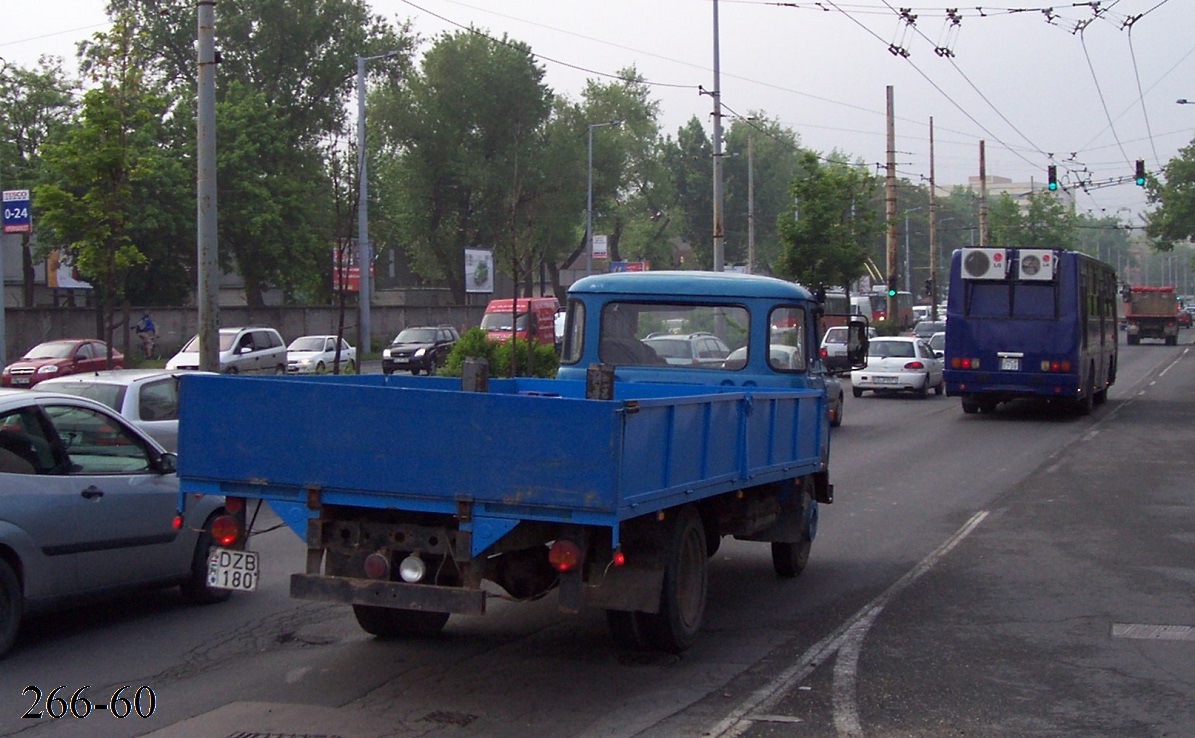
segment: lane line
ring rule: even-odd
[[[835,665],[834,721],[837,728],[841,720],[849,730],[859,723],[855,705],[854,688],[859,646],[875,619],[889,602],[919,579],[965,538],[988,516],[989,510],[977,513],[945,542],[913,568],[828,635],[813,645],[790,667],[751,694],[725,717],[702,734],[716,738],[733,738],[741,735],[776,706],[794,685],[807,677],[828,658],[838,653],[838,660],[843,660],[841,649],[847,645],[849,666],[839,675],[839,664]],[[847,687],[837,686],[844,680],[849,681],[849,695]]]

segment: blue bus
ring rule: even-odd
[[[993,412],[998,403],[1018,398],[1040,398],[1065,401],[1083,415],[1106,399],[1108,388],[1115,382],[1117,369],[1117,314],[1118,286],[1114,267],[1087,255],[1072,251],[1032,248],[967,248],[954,251],[952,257],[946,318],[945,377],[947,395],[960,397],[964,413]]]

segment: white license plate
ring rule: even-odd
[[[1020,359],[1013,357],[1002,357],[1000,368],[1003,371],[1019,371],[1020,367]]]
[[[251,591],[256,589],[259,577],[258,552],[236,550],[221,548],[213,548],[209,551],[207,580],[208,586],[220,589]]]
[[[24,386],[30,384],[30,377],[23,377],[13,376],[11,379],[13,386]]]
[[[894,384],[898,381],[896,377],[884,376],[878,376],[873,378],[876,384]]]

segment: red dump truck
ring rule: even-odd
[[[1180,307],[1173,286],[1152,287],[1146,286],[1132,286],[1123,292],[1127,342],[1130,346],[1138,344],[1142,338],[1163,340],[1166,345],[1176,345],[1179,328],[1177,314]]]

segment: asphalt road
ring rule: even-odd
[[[964,416],[956,398],[847,398],[845,424],[832,435],[836,502],[823,508],[810,566],[796,581],[773,576],[767,545],[726,540],[712,562],[706,625],[698,645],[680,657],[623,651],[610,642],[602,613],[557,614],[553,596],[531,604],[496,603],[484,617],[452,619],[441,638],[408,642],[379,642],[359,631],[347,607],[289,600],[286,577],[302,566],[303,545],[288,529],[262,533],[252,544],[263,555],[262,589],[207,608],[184,607],[174,592],[155,593],[49,616],[28,627],[0,668],[0,735],[177,736],[496,736],[1151,736],[1195,734],[1194,494],[1189,450],[1195,442],[1195,366],[1187,330],[1179,347],[1122,346],[1120,375],[1107,403],[1086,419],[1021,402],[994,414]],[[98,703],[124,684],[153,688],[157,699],[153,716],[118,719],[97,711],[85,718],[26,719],[35,686],[45,692],[60,684],[81,687]]]

